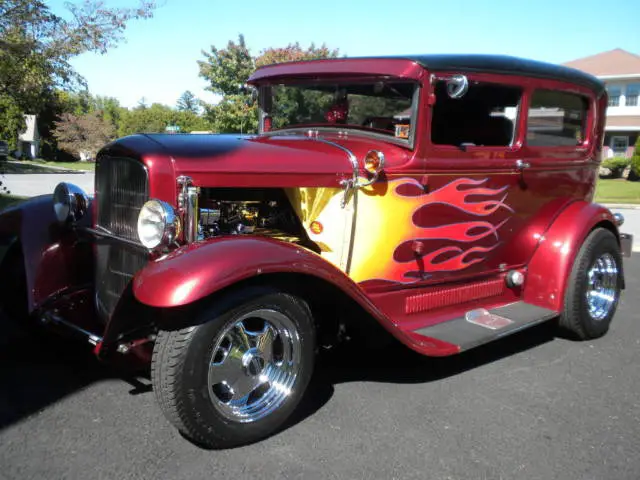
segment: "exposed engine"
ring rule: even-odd
[[[204,239],[221,235],[259,234],[278,238],[290,241],[301,241],[301,227],[297,218],[291,208],[289,201],[281,190],[269,189],[237,189],[214,188],[202,190],[200,200],[199,238]]]

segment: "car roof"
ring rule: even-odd
[[[382,69],[384,64],[388,65],[395,64],[399,61],[416,64],[430,71],[440,71],[478,73],[488,73],[523,76],[567,82],[582,86],[590,89],[599,97],[605,90],[604,83],[595,77],[579,70],[555,64],[503,55],[477,54],[418,54],[414,55],[355,57],[341,57],[333,59],[324,59],[290,62],[268,65],[261,67],[252,75],[250,81],[267,77],[294,74],[299,75],[305,73],[307,65],[310,73],[321,74],[323,69],[329,70],[328,64],[343,65],[339,71],[346,71],[344,64],[351,64],[355,66],[361,64],[378,69]],[[363,73],[363,65],[358,72]]]
[[[404,57],[418,63],[429,70],[440,71],[448,70],[470,72],[482,72],[512,75],[520,75],[561,81],[573,83],[592,89],[597,95],[601,94],[605,88],[603,82],[594,76],[579,70],[555,64],[505,55],[471,54],[429,54],[427,55],[414,55]]]

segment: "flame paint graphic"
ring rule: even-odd
[[[505,203],[508,186],[493,189],[483,186],[489,179],[476,180],[467,178],[457,179],[429,193],[425,192],[423,185],[414,178],[400,178],[388,182],[386,192],[364,190],[358,200],[358,232],[367,232],[366,241],[358,239],[352,259],[351,275],[357,282],[374,279],[405,283],[424,278],[435,272],[459,271],[484,260],[487,254],[500,245],[498,231],[510,218],[503,219],[497,223],[486,220],[479,220],[478,217],[488,217],[502,209],[513,214],[513,209]],[[423,209],[437,204],[450,206],[475,219],[427,226],[420,224],[421,219],[430,218]],[[450,241],[455,244],[442,246],[432,251],[423,251],[424,243],[433,240]],[[463,245],[482,240],[484,244],[468,246]],[[493,238],[493,243],[486,245]]]

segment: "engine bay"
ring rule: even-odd
[[[199,200],[199,239],[207,239],[213,237],[225,235],[243,235],[252,234],[272,237],[291,242],[300,243],[306,237],[298,218],[294,213],[290,203],[283,191],[279,189],[260,189],[202,188]]]

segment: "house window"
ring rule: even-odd
[[[619,86],[608,86],[606,87],[608,94],[608,106],[612,107],[616,107],[620,105],[621,89]]]
[[[612,136],[611,141],[611,148],[613,152],[614,156],[626,156],[626,152],[629,144],[629,140],[628,136]]]
[[[446,85],[444,81],[438,81],[435,86],[436,102],[433,107],[431,130],[431,141],[438,145],[451,145],[463,148],[476,146],[493,147],[507,147],[513,142],[518,108],[522,93],[520,88],[503,85],[475,82],[471,85],[467,93],[461,98],[451,99],[446,92]]]
[[[527,134],[527,143],[532,146],[576,146],[582,144],[585,140],[586,124],[588,116],[588,101],[585,97],[575,94],[549,90],[536,90],[532,97],[528,115]]]
[[[628,84],[626,90],[626,99],[625,106],[638,106],[638,98],[640,94],[640,84]]]

